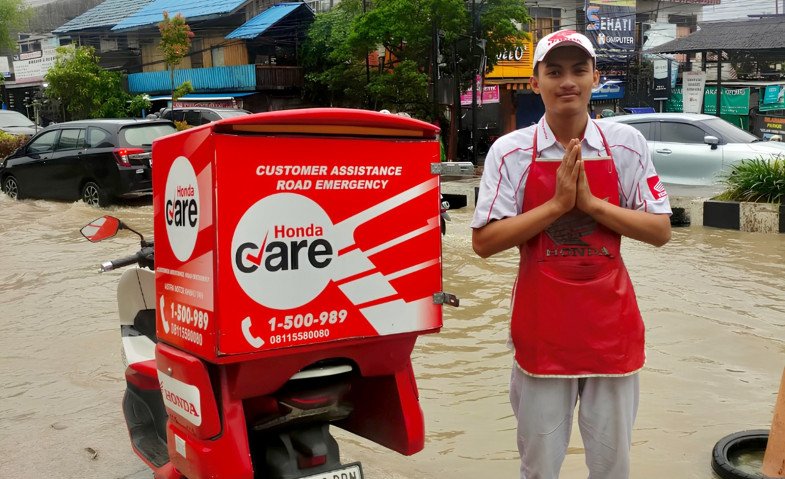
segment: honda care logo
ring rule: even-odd
[[[165,191],[165,213],[166,230],[171,248],[177,259],[181,261],[187,261],[193,252],[199,229],[199,190],[196,175],[190,161],[181,155],[173,163],[168,174]]]
[[[319,295],[331,279],[331,268],[338,254],[329,240],[333,225],[326,213],[318,204],[303,196],[289,193],[283,193],[266,197],[251,206],[244,214],[236,227],[232,241],[232,267],[237,281],[248,296],[261,305],[275,309],[291,309],[308,303]]]

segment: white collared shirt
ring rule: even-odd
[[[532,160],[534,134],[537,133],[538,158],[563,158],[567,151],[556,138],[543,116],[538,123],[502,136],[492,145],[486,157],[473,219],[471,223],[471,228],[479,228],[494,220],[516,216],[522,212],[524,189]],[[620,205],[625,208],[660,214],[672,214],[668,196],[654,169],[646,140],[639,131],[629,125],[613,122],[594,121],[589,119],[581,144],[583,157],[608,156],[599,127],[606,138],[619,178]]]

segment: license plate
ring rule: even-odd
[[[301,478],[302,479],[363,479],[362,469],[360,463],[356,463],[352,464],[346,465],[341,468]]]

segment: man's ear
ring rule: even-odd
[[[531,78],[530,76],[530,83],[532,90],[535,94],[540,94],[540,91],[537,77],[536,76],[532,76]]]
[[[595,69],[594,72],[593,88],[597,88],[599,85],[600,75],[599,71]]]

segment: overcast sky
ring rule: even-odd
[[[781,14],[785,13],[785,3],[781,0],[721,0],[720,5],[703,7],[703,21],[726,20],[739,20],[746,19],[746,16],[752,14],[773,14],[777,12]]]

